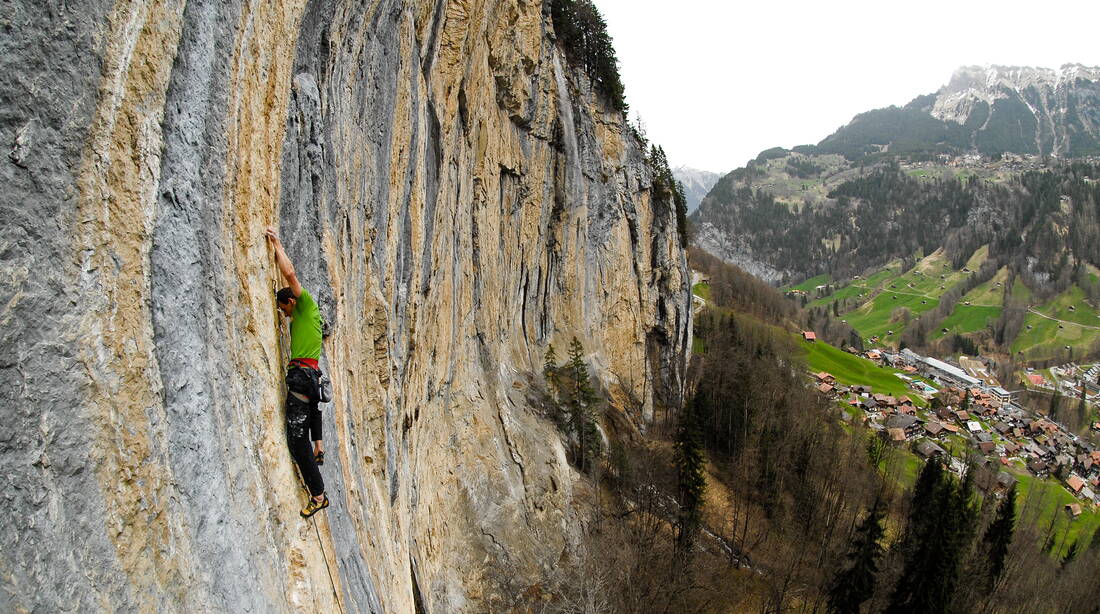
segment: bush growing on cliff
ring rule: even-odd
[[[629,108],[625,100],[624,89],[618,70],[618,61],[604,19],[591,0],[550,0],[549,5],[554,28],[571,64],[582,69],[591,80],[594,86],[611,104],[614,109],[624,113]]]

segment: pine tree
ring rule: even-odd
[[[907,527],[900,546],[904,563],[903,571],[886,610],[887,614],[907,614],[913,612],[940,614],[948,612],[959,580],[961,566],[972,539],[973,526],[977,519],[977,508],[973,505],[970,475],[960,484],[944,471],[937,460],[930,458],[922,471],[914,490]]]
[[[601,443],[595,420],[597,398],[590,382],[587,366],[584,361],[584,352],[583,347],[577,338],[573,337],[569,350],[568,366],[569,386],[566,402],[568,426],[571,435],[575,438],[574,457],[580,468],[587,471],[598,456],[601,447]]]
[[[828,612],[832,614],[858,614],[861,605],[873,595],[879,561],[883,553],[883,547],[880,543],[884,533],[883,524],[884,511],[877,500],[874,505],[853,536],[846,558],[848,562],[844,570],[835,576],[828,592],[827,600]]]
[[[1061,564],[1062,568],[1064,568],[1068,565],[1075,560],[1079,552],[1079,548],[1078,541],[1075,540],[1071,545],[1067,553],[1063,556]]]
[[[554,378],[557,368],[557,359],[554,346],[550,344],[544,360],[543,376],[548,380],[546,381],[551,382]]]
[[[675,444],[675,464],[677,469],[678,489],[680,508],[680,523],[678,541],[682,547],[690,547],[697,530],[706,487],[705,468],[705,460],[703,453],[702,431],[697,404],[693,398],[681,412]]]
[[[1012,540],[1015,527],[1016,502],[1017,492],[1014,483],[998,507],[996,517],[987,530],[982,539],[988,554],[988,571],[986,579],[986,589],[991,591],[1003,572],[1009,546]]]

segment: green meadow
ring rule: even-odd
[[[820,340],[812,343],[804,341],[799,341],[806,352],[806,362],[813,372],[825,371],[833,375],[839,383],[850,385],[867,385],[872,387],[873,391],[894,396],[907,395],[918,405],[925,406],[926,402],[907,386],[906,382],[895,376],[897,370],[881,367],[869,360],[844,351]]]

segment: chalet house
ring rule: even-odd
[[[888,408],[892,409],[897,407],[898,403],[895,397],[879,393],[874,393],[872,397],[880,407]]]
[[[995,442],[990,441],[985,442],[979,442],[978,445],[979,450],[984,454],[991,454],[995,452],[996,446]]]
[[[906,441],[906,435],[904,430],[900,428],[887,428],[886,431],[891,442],[897,444]]]
[[[1011,487],[1017,483],[1017,479],[1009,473],[1001,471],[998,475],[998,482],[997,489],[1001,492],[1007,492]]]
[[[974,482],[977,487],[987,492],[1005,492],[1017,481],[1008,473],[1000,470],[1001,463],[993,463],[981,456],[972,457],[975,480]]]
[[[834,386],[828,383],[822,383],[817,386],[817,390],[823,394],[829,395],[833,395],[834,391]]]
[[[917,417],[904,414],[891,415],[886,421],[885,425],[888,430],[897,429],[902,430],[907,438],[917,435],[921,430],[921,422]]]
[[[936,421],[932,421],[925,424],[925,429],[928,434],[933,437],[937,437],[941,435],[945,430],[942,424]]]
[[[1064,508],[1066,512],[1071,518],[1075,519],[1080,516],[1082,512],[1082,508],[1080,504],[1076,503],[1066,504]]]
[[[1028,470],[1039,477],[1044,477],[1049,471],[1049,466],[1043,461],[1036,459],[1032,459],[1027,464]]]
[[[914,451],[923,458],[928,459],[937,456],[946,456],[946,451],[936,443],[928,440],[923,440],[914,445]]]
[[[950,433],[958,433],[960,429],[957,425],[952,424],[948,423],[944,423],[943,426],[944,430]]]
[[[1080,496],[1087,500],[1092,501],[1096,501],[1096,495],[1094,491],[1087,486],[1080,491]],[[1100,501],[1096,502],[1100,503]]]
[[[824,372],[815,373],[814,376],[819,383],[833,384],[835,385],[836,381],[835,377],[831,374],[823,371]]]
[[[803,331],[802,334],[804,340],[812,343],[816,341],[816,336],[815,332],[811,331]]]
[[[1073,457],[1068,454],[1062,453],[1055,456],[1055,463],[1059,466],[1072,467],[1074,463]]]
[[[1085,482],[1079,476],[1075,475],[1071,475],[1066,481],[1067,486],[1074,494],[1079,494],[1082,489],[1085,485]]]

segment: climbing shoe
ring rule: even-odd
[[[324,464],[324,451],[320,451],[315,454],[315,463],[319,466]]]
[[[323,495],[322,501],[317,501],[311,496],[306,506],[302,509],[300,513],[303,518],[308,518],[310,517],[319,511],[328,507],[329,506],[329,502],[327,495]]]

